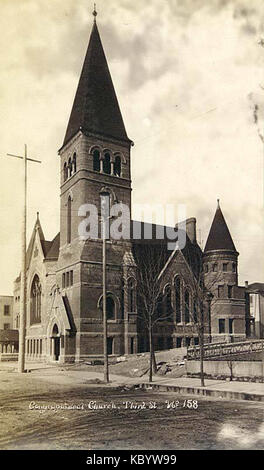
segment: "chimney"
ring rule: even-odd
[[[194,218],[190,218],[186,220],[186,231],[189,238],[192,243],[196,243],[196,219]]]
[[[245,281],[245,288],[248,288],[248,281]]]

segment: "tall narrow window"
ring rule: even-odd
[[[178,275],[175,279],[175,296],[176,314],[176,322],[179,323],[182,321],[181,314],[181,282],[179,277]]]
[[[233,288],[233,286],[228,285],[228,298],[232,298]]]
[[[159,294],[159,295],[157,299],[156,312],[157,317],[160,319],[162,319],[163,313],[163,298],[162,294]]]
[[[128,280],[128,311],[130,312],[134,312],[135,310],[135,285],[133,277]]]
[[[31,306],[30,313],[31,323],[40,323],[41,319],[41,286],[40,281],[38,275],[35,275],[33,279],[31,288],[30,297],[30,308]]]
[[[69,195],[67,203],[67,243],[70,243],[71,241],[71,198]]]
[[[190,297],[188,289],[187,291],[186,289],[184,298],[185,302],[185,323],[189,323],[190,321]]]
[[[104,173],[109,174],[111,174],[111,170],[110,155],[109,153],[105,153],[104,156],[103,165],[103,169]]]
[[[165,291],[165,320],[170,321],[172,321],[173,318],[172,317],[173,312],[171,298],[171,289],[170,285],[167,285]]]
[[[114,174],[115,176],[119,176],[120,178],[121,174],[121,160],[120,156],[116,156],[114,164]]]
[[[121,317],[124,318],[124,306],[125,308],[124,301],[124,282],[122,279],[121,290]]]
[[[218,321],[219,329],[219,333],[221,334],[225,333],[225,319],[219,319]]]
[[[234,319],[229,318],[229,334],[233,334],[234,333],[233,328],[234,323]]]
[[[72,165],[72,169],[73,173],[76,173],[76,153],[74,153],[73,158]]]
[[[69,158],[68,165],[68,177],[71,177],[72,175],[72,163],[71,158]]]
[[[115,304],[113,298],[109,296],[107,296],[106,301],[106,307],[107,319],[112,320],[110,319],[114,319],[115,315]]]
[[[94,150],[93,155],[93,170],[99,172],[100,170],[100,154],[98,150]]]
[[[68,171],[67,164],[65,161],[63,169],[63,176],[64,182],[67,180],[68,176]]]

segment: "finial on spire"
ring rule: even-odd
[[[217,206],[219,209],[220,205],[220,199],[217,199]]]
[[[96,22],[97,11],[96,10],[96,3],[94,3],[94,9],[93,14],[94,18],[94,22]]]

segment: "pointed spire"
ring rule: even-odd
[[[89,43],[81,74],[73,105],[65,137],[63,146],[81,129],[84,133],[86,131],[98,134],[104,137],[112,137],[121,140],[129,141],[125,128],[106,59],[97,26],[96,22],[94,21]],[[97,13],[95,8],[93,14],[96,21]]]
[[[220,207],[219,199],[217,199],[217,207],[216,211],[210,230],[204,251],[206,252],[210,251],[219,250],[225,250],[237,252],[227,225]]]

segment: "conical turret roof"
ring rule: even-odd
[[[219,202],[218,203],[217,209],[212,223],[208,237],[204,250],[205,252],[217,250],[225,250],[237,252],[224,217],[220,207]]]
[[[65,137],[63,146],[81,129],[107,137],[107,136],[122,140],[129,141],[125,128],[110,73],[98,30],[96,22],[94,22],[87,51],[73,105]]]

